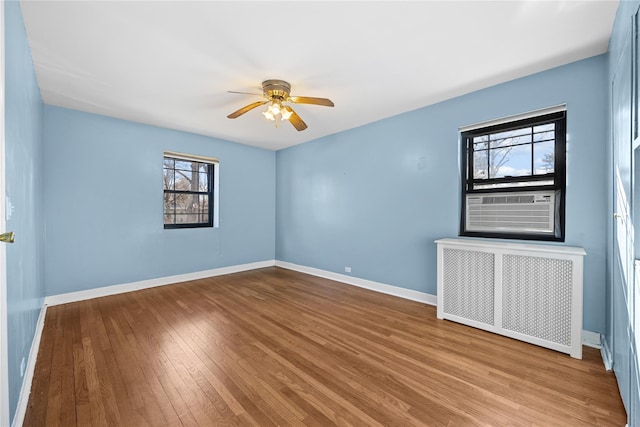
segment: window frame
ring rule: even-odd
[[[564,242],[565,238],[566,161],[566,109],[550,113],[510,120],[486,126],[479,126],[460,132],[461,154],[461,208],[459,236],[527,240],[552,241]],[[532,166],[531,175],[480,179],[473,178],[474,170],[474,152],[473,139],[476,137],[541,125],[555,123],[554,136],[554,172],[536,175],[533,163],[534,155],[533,149],[536,142],[530,142],[532,149]],[[516,193],[541,191],[542,190],[553,190],[556,195],[555,206],[556,216],[554,233],[537,233],[497,231],[466,231],[466,203],[467,195],[474,194]],[[485,188],[473,188],[479,184],[507,184],[503,187]],[[553,178],[553,184],[546,184],[534,185],[538,181],[548,181]],[[524,182],[533,183],[533,185],[517,185]]]
[[[216,183],[215,178],[216,176],[217,162],[195,156],[179,155],[173,155],[165,152],[163,156],[163,175],[165,170],[164,163],[164,159],[170,159],[175,161],[190,162],[197,162],[207,166],[206,177],[207,175],[207,191],[168,190],[163,187],[163,221],[164,229],[173,229],[196,228],[214,227],[214,216],[215,208],[214,204],[218,201],[214,197],[214,190]],[[165,219],[166,213],[164,209],[164,198],[167,193],[172,194],[205,195],[208,197],[208,207],[207,222],[191,223],[177,223],[169,224],[165,223]],[[175,164],[173,169],[175,172]]]

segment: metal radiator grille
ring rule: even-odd
[[[571,314],[572,292],[572,261],[566,260],[516,255],[504,255],[503,259],[502,286],[502,328],[564,345],[571,345]]]
[[[494,254],[485,252],[449,249],[444,248],[443,253],[443,281],[444,285],[443,308],[444,312],[450,314],[492,325],[494,324]]]

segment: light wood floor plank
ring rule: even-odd
[[[24,426],[273,426],[277,425],[338,426],[453,426],[540,425],[551,426],[624,426],[626,418],[613,374],[604,370],[598,350],[585,348],[583,360],[451,322],[437,320],[434,307],[287,270],[273,267],[52,307],[48,309]]]

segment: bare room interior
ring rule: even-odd
[[[640,223],[640,108],[640,1],[298,1],[1,1],[0,6],[0,108],[0,426],[480,426],[640,426],[640,367],[635,338],[640,332],[640,234],[636,245],[636,212]]]

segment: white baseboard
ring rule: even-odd
[[[582,344],[589,347],[599,349],[601,348],[601,337],[600,333],[584,330],[582,332]]]
[[[34,374],[47,308],[49,306],[70,303],[100,297],[129,292],[137,290],[211,277],[229,274],[261,268],[275,266],[275,260],[264,261],[226,267],[178,275],[164,277],[117,285],[108,286],[94,289],[50,296],[46,297],[40,312],[26,367],[18,403],[12,426],[17,427],[22,426],[26,412]]]
[[[601,354],[602,358],[605,368],[608,372],[612,370],[613,363],[612,354],[610,348],[609,348],[606,340],[602,340],[601,350]]]
[[[329,271],[319,269],[276,260],[275,263],[276,266],[316,276],[325,278],[387,294],[431,305],[437,305],[437,296],[430,294],[372,281]],[[585,330],[582,330],[582,344],[589,347],[601,349],[601,338],[599,333]]]
[[[42,306],[37,322],[36,328],[29,354],[22,385],[17,406],[16,411],[12,425],[14,427],[19,427],[23,425],[24,419],[26,412],[32,385],[38,353],[46,315],[47,308],[46,304]]]
[[[41,311],[32,345],[14,422],[12,426],[17,427],[22,425],[27,408],[35,367],[47,306],[63,304],[150,288],[210,277],[229,274],[261,268],[275,266],[333,280],[390,295],[431,305],[437,305],[437,299],[435,295],[328,271],[277,260],[263,261],[158,278],[57,295],[46,297]],[[599,348],[600,334],[589,331],[582,331],[583,345]],[[611,369],[611,355],[604,340],[601,350],[607,371]]]
[[[377,282],[314,268],[276,260],[275,263],[276,266],[324,278],[367,289],[431,305],[437,305],[437,297],[434,295]]]
[[[45,304],[49,306],[57,305],[123,293],[144,289],[178,283],[188,281],[234,273],[267,267],[271,267],[275,265],[275,260],[268,260],[257,262],[231,266],[189,273],[151,279],[128,283],[108,286],[87,290],[49,296],[45,297]]]

